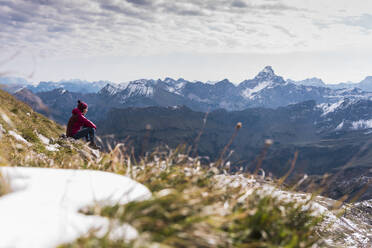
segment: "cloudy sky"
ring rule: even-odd
[[[27,77],[29,81],[54,80],[77,78],[88,80],[110,80],[116,82],[122,82],[142,78],[182,77],[189,80],[215,81],[227,78],[236,83],[254,76],[266,65],[272,65],[276,73],[284,77],[298,80],[310,77],[319,77],[328,83],[351,81],[357,82],[372,74],[372,1],[358,0],[176,0],[0,0],[0,71],[2,75]]]

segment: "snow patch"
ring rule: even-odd
[[[0,113],[0,114],[2,118],[9,126],[13,127],[14,126],[11,120],[5,113],[1,112]]]
[[[336,130],[341,130],[342,129],[344,125],[344,121],[342,121],[336,128],[335,130],[338,131]]]
[[[45,146],[46,150],[54,152],[54,151],[58,151],[60,147],[60,145],[58,144],[50,144],[50,139],[46,137],[41,134],[38,133],[37,135],[38,137],[42,142],[42,143],[47,146]]]
[[[4,133],[5,135],[6,131],[0,123],[0,140],[2,137]]]
[[[112,96],[116,94],[119,90],[119,88],[110,84],[106,85],[101,91],[102,93],[102,91],[106,91],[108,94],[108,95]]]
[[[31,146],[31,143],[30,143],[26,140],[20,135],[16,133],[17,132],[10,130],[12,131],[7,132],[9,133],[9,135],[13,136],[16,140],[24,143],[28,146]]]
[[[56,144],[52,144],[54,145],[49,145],[45,146],[46,150],[54,152],[57,151],[59,151],[60,145]]]
[[[181,95],[180,91],[184,88],[185,84],[184,82],[176,82],[174,83],[170,82],[166,82],[170,85],[167,85],[166,90],[169,92],[174,93],[180,95]]]
[[[46,137],[41,134],[37,134],[38,138],[42,141],[43,144],[48,145],[49,145],[50,140]]]
[[[317,106],[318,107],[322,109],[323,113],[321,116],[325,116],[328,115],[328,114],[333,112],[338,108],[344,103],[344,99],[341,100],[337,102],[332,104],[328,103],[324,103]]]
[[[273,82],[269,81],[265,81],[263,82],[262,82],[253,88],[252,89],[248,88],[242,91],[241,95],[246,98],[249,99],[253,99],[254,97],[254,95],[253,94],[258,92],[269,86]]]
[[[13,94],[18,93],[24,89],[26,89],[25,85],[24,87],[23,85],[22,87],[14,91]]]
[[[147,80],[138,80],[130,83],[126,89],[127,92],[126,97],[127,98],[134,96],[144,96],[149,97],[154,95],[154,89],[152,85],[150,85],[150,82],[145,81]]]
[[[372,128],[372,119],[368,119],[370,120],[361,120],[353,122],[352,121],[351,126],[352,124],[351,129],[354,130],[367,129]]]
[[[0,247],[36,247],[40,248],[47,247],[55,247],[63,243],[71,242],[93,230],[99,230],[98,235],[104,235],[113,224],[106,218],[98,216],[88,216],[78,212],[83,208],[96,205],[103,206],[127,203],[133,201],[148,199],[151,195],[150,191],[144,186],[126,177],[106,172],[87,170],[73,170],[38,168],[10,167],[0,167],[1,174],[9,181],[12,192],[0,198],[0,232],[3,236],[0,240]],[[128,225],[124,225],[115,230],[112,234],[123,235],[120,237],[129,240],[136,238],[138,234],[134,228]]]

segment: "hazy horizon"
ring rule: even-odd
[[[321,78],[327,84],[346,82],[359,82],[372,73],[372,2],[340,0],[336,2],[329,0],[302,1],[294,0],[182,0],[178,1],[156,0],[128,0],[124,1],[110,0],[51,1],[45,0],[0,0],[0,50],[4,56],[0,62],[0,75],[23,77],[32,82],[47,81],[57,81],[74,78],[90,81],[106,80],[118,83],[144,78],[155,79],[168,77],[202,81],[218,81],[226,78],[235,83],[254,77],[265,66],[270,64],[278,75],[295,80],[301,80],[313,77]]]

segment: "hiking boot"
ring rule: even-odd
[[[101,147],[95,144],[97,143],[94,142],[89,142],[89,144],[88,144],[90,148],[98,150],[102,149],[101,148]]]

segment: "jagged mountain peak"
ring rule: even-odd
[[[368,76],[358,84],[361,86],[367,86],[367,87],[372,85],[372,76]]]
[[[223,84],[221,83],[226,84],[228,83],[229,85],[231,82],[227,79],[226,78],[216,83],[217,84]]]
[[[275,74],[273,69],[272,66],[265,66],[263,70],[260,72],[266,73]]]
[[[107,95],[111,96],[117,93],[118,91],[118,87],[115,86],[109,83],[105,85],[98,93],[98,94],[103,95]]]
[[[276,75],[272,67],[270,66],[265,66],[263,70],[261,70],[255,78],[255,79],[268,78],[272,78],[276,76]]]
[[[268,84],[286,84],[286,81],[280,76],[276,75],[274,71],[271,66],[267,66],[262,70],[252,79],[243,81],[239,86],[243,88],[253,88],[263,83]]]
[[[162,81],[168,83],[173,83],[177,81],[177,80],[174,79],[169,77],[167,77]]]
[[[278,86],[280,87],[287,84],[287,83],[282,77],[278,76],[274,73],[274,71],[271,66],[266,66],[263,70],[259,72],[257,76],[253,79],[249,80],[246,80],[239,84],[239,86],[238,86],[241,90],[240,95],[244,98],[250,101],[256,99],[261,93],[262,92],[266,90],[272,90]]]
[[[139,80],[131,81],[125,89],[121,92],[122,98],[123,100],[128,98],[131,97],[152,97],[154,93],[154,87],[156,83],[157,85],[157,81],[154,80],[140,79]]]
[[[368,76],[362,81],[367,80],[372,80],[372,76]]]
[[[179,78],[178,80],[177,78],[177,82],[182,83],[191,83],[183,78]]]

